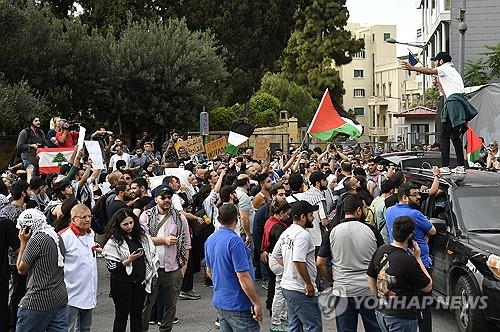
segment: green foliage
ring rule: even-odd
[[[486,71],[485,64],[485,59],[480,59],[476,61],[467,61],[465,65],[464,74],[464,80],[465,86],[475,86],[482,85],[488,83],[489,79],[489,75]]]
[[[343,83],[339,76],[338,71],[333,67],[347,64],[352,61],[352,54],[360,51],[364,46],[364,41],[353,38],[350,32],[345,29],[349,15],[344,0],[333,1],[329,0],[313,0],[311,4],[303,9],[299,9],[295,15],[296,27],[283,54],[282,71],[286,78],[292,80],[300,85],[305,86],[313,97],[319,99],[327,87],[334,98],[340,105],[344,94]]]
[[[279,113],[281,109],[281,104],[279,99],[270,94],[266,92],[257,92],[250,100],[250,111],[249,122],[258,127],[267,127],[274,126],[278,125],[279,121]]]
[[[496,44],[498,45],[492,46],[485,46],[485,48],[489,50],[487,53],[486,62],[487,66],[491,69],[490,75],[490,79],[500,79],[500,43]]]
[[[42,118],[42,117],[48,113],[48,109],[45,103],[44,98],[34,91],[30,89],[26,81],[22,81],[12,86],[0,81],[0,110],[2,110],[2,121],[0,121],[0,135],[16,134],[24,127],[29,116],[35,114]]]
[[[437,109],[437,104],[440,94],[438,88],[433,86],[434,87],[429,88],[425,90],[425,96],[426,98],[424,107],[425,106],[432,109]],[[420,96],[418,100],[413,101],[409,106],[409,108],[413,108],[423,104],[423,96]]]
[[[314,113],[318,106],[319,102],[314,99],[304,87],[300,86],[294,82],[288,80],[280,74],[275,74],[267,73],[263,78],[261,82],[261,87],[260,91],[266,92],[274,96],[280,100],[282,109],[288,111],[289,115],[295,117],[299,120],[299,126],[306,126],[308,122],[312,119]]]
[[[221,107],[216,108],[209,111],[210,127],[210,131],[216,131],[229,130],[233,121],[236,119],[242,107],[237,104],[227,108]]]

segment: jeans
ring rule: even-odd
[[[376,332],[381,332],[380,328],[378,324],[374,309],[368,308],[367,304],[371,305],[373,303],[369,301],[370,297],[341,297],[337,299],[336,303],[341,303],[346,305],[339,306],[346,309],[342,312],[336,311],[336,321],[337,331],[342,332],[356,332],[358,323],[358,315],[361,315],[361,317],[365,331]],[[339,308],[338,304],[336,308]]]
[[[20,307],[18,311],[18,319],[16,327],[16,331],[43,332],[68,332],[67,311],[67,306],[64,306],[50,311],[35,311]]]
[[[152,291],[152,293],[147,295],[142,315],[142,330],[147,331],[149,327],[149,321],[152,307],[156,299],[158,291],[158,287],[161,285],[164,290],[164,310],[163,319],[159,330],[162,332],[171,332],[176,312],[176,306],[183,278],[181,268],[175,271],[167,272],[161,268],[158,271],[158,279],[156,284]]]
[[[441,149],[442,167],[448,167],[450,163],[450,139],[453,144],[457,158],[457,162],[458,166],[465,166],[465,161],[462,141],[462,137],[464,133],[464,126],[459,126],[453,127],[450,121],[442,123],[441,144]]]
[[[144,284],[124,281],[113,278],[111,278],[111,293],[115,307],[115,315],[113,327],[113,332],[125,332],[129,315],[130,315],[130,332],[140,332],[142,323],[142,311],[146,295],[145,286]]]
[[[290,332],[300,332],[304,331],[313,332],[322,332],[322,319],[317,296],[309,297],[301,292],[283,289],[282,288],[283,295],[285,299],[288,311],[288,319],[289,323],[288,330]]]
[[[401,318],[393,316],[386,315],[376,310],[376,316],[377,320],[382,332],[417,332],[418,323],[416,319]]]
[[[92,309],[80,309],[76,307],[70,306],[68,304],[68,325],[69,327],[68,332],[90,332],[92,323]]]
[[[283,296],[281,285],[281,281],[282,275],[276,275],[275,288],[274,297],[272,303],[272,309],[271,324],[279,325],[287,320],[287,309],[285,300]]]
[[[12,271],[12,292],[9,305],[10,317],[10,328],[11,332],[16,332],[16,326],[18,319],[18,313],[19,303],[26,293],[26,288],[27,276],[20,275],[17,270],[15,267]]]
[[[217,315],[219,320],[221,332],[260,332],[260,324],[254,319],[252,314],[250,310],[246,311],[229,311],[217,308]]]

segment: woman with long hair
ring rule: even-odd
[[[122,208],[115,213],[107,226],[103,254],[107,261],[107,267],[111,274],[110,282],[111,294],[115,307],[115,315],[113,332],[121,332],[126,330],[128,317],[130,314],[130,332],[141,332],[142,318],[142,311],[146,294],[151,292],[153,280],[157,278],[157,270],[159,266],[159,259],[156,253],[155,247],[150,237],[146,235],[140,224],[137,216],[128,208]]]

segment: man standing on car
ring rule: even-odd
[[[399,203],[387,209],[385,213],[389,237],[391,242],[394,240],[393,233],[393,224],[396,218],[402,216],[407,216],[412,218],[415,224],[414,239],[418,244],[421,251],[421,258],[424,265],[429,272],[432,273],[432,261],[429,255],[428,236],[436,235],[436,230],[432,224],[422,212],[411,206],[418,206],[420,202],[420,196],[418,187],[409,183],[403,183],[398,189],[398,195]],[[421,313],[419,320],[419,331],[425,332],[432,331],[432,326],[431,309],[428,305]]]
[[[420,249],[417,242],[413,238],[413,233],[415,229],[415,223],[410,217],[402,216],[394,219],[392,235],[394,239],[392,243],[381,246],[374,255],[366,272],[369,286],[373,294],[379,298],[379,306],[376,312],[377,320],[383,332],[401,331],[410,332],[416,332],[418,327],[418,307],[410,307],[410,303],[418,296],[417,289],[429,294],[432,289],[432,280],[420,257]],[[413,247],[413,254],[408,253],[408,247]]]

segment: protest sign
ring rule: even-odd
[[[101,148],[98,142],[96,141],[84,141],[84,143],[87,149],[89,156],[89,157],[92,161],[93,169],[105,169]]]
[[[223,155],[227,144],[225,136],[220,138],[212,141],[205,144],[205,147],[207,158],[208,159],[210,160],[222,155]]]
[[[267,150],[269,146],[269,139],[267,138],[263,138],[259,137],[255,139],[255,143],[254,152],[253,156],[255,160],[267,160],[269,155],[268,151]]]
[[[191,139],[183,141],[179,141],[175,144],[175,148],[177,152],[179,159],[189,158],[190,156],[194,156],[205,152],[203,145],[202,139],[200,137],[196,137]]]
[[[78,145],[78,150],[80,150],[84,148],[84,141],[86,132],[86,128],[82,126],[80,126],[78,140],[77,147]]]

